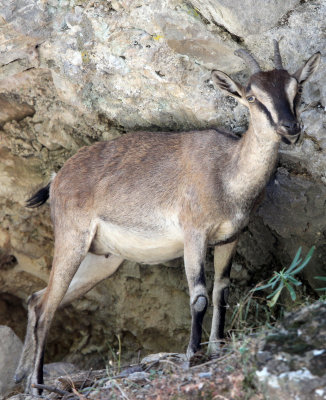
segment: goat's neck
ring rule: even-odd
[[[262,125],[251,122],[248,129],[241,139],[238,144],[238,150],[234,156],[234,169],[231,173],[227,185],[233,196],[245,202],[249,202],[255,199],[263,189],[268,181],[275,167],[280,140],[274,129],[266,124],[264,130],[258,130],[257,127]]]

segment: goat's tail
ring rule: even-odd
[[[46,202],[49,197],[49,193],[51,181],[46,186],[42,188],[38,191],[26,201],[26,207],[30,208],[34,208],[38,207],[42,205]]]

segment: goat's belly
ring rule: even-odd
[[[91,246],[90,251],[96,254],[112,254],[120,256],[126,259],[142,263],[151,264],[155,264],[174,259],[183,255],[184,244],[181,232],[177,228],[172,227],[161,232],[137,232],[109,223],[101,222],[98,227],[97,232]]]

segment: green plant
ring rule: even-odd
[[[326,281],[326,276],[315,276],[314,278],[319,280]],[[326,287],[322,288],[318,288],[315,290],[320,291],[326,291]]]
[[[108,350],[108,354],[103,355],[100,351],[99,354],[105,364],[105,368],[107,371],[108,376],[114,376],[120,373],[121,371],[121,364],[122,346],[121,339],[120,335],[116,335],[116,336],[118,343],[118,350],[114,349],[108,342],[107,344]]]
[[[263,302],[263,298],[255,296],[253,291],[249,291],[242,296],[234,307],[232,315],[230,319],[230,329],[235,330],[243,331],[245,329],[249,329],[251,330],[265,324],[270,324],[272,316],[270,310]]]
[[[306,257],[303,261],[300,257],[302,249],[301,246],[298,250],[291,264],[288,269],[283,268],[279,273],[275,271],[273,277],[265,285],[257,287],[251,290],[254,292],[266,289],[271,289],[274,291],[265,298],[270,299],[267,303],[271,309],[276,303],[283,289],[286,288],[290,294],[292,300],[295,301],[296,299],[296,294],[293,286],[300,286],[301,282],[294,278],[294,275],[298,274],[307,265],[311,258],[315,249],[314,245],[309,251]]]
[[[122,351],[121,340],[120,335],[116,335],[116,336],[118,340],[118,351],[116,352],[113,350],[111,346],[109,346],[110,351],[113,359],[109,360],[109,365],[114,369],[114,373],[118,375],[121,371],[121,349]]]

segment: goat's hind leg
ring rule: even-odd
[[[88,253],[75,274],[70,284],[66,293],[59,306],[60,309],[71,303],[79,298],[83,296],[99,283],[113,274],[118,268],[124,260],[122,257],[113,255],[107,256],[101,256]],[[46,287],[38,292],[34,293],[28,301],[28,303],[31,302],[36,301],[36,298],[43,296],[46,290]]]
[[[61,302],[59,308],[64,307],[85,294],[93,288],[97,284],[111,275],[115,272],[123,261],[123,258],[117,256],[111,255],[107,258],[103,256],[98,256],[88,253],[78,269],[71,282],[68,289]],[[32,333],[35,328],[38,313],[37,310],[38,306],[42,301],[42,299],[47,289],[47,287],[38,292],[33,294],[28,301],[29,317],[25,343],[24,348],[24,355],[21,360],[33,360],[36,343],[33,342],[36,336]],[[15,381],[20,382],[26,374],[27,367],[24,363],[25,368],[22,367],[18,368],[15,376]],[[29,389],[30,382],[26,385]]]
[[[111,255],[107,257],[88,253],[75,274],[64,297],[61,302],[59,308],[63,307],[84,295],[99,283],[113,274],[118,268],[124,260],[121,256]]]
[[[46,337],[56,310],[64,297],[71,282],[80,264],[87,253],[91,241],[94,234],[89,231],[84,232],[84,236],[80,237],[76,232],[64,232],[61,236],[56,235],[53,263],[48,285],[46,289],[31,296],[28,305],[28,323],[23,350],[15,375],[15,381],[18,382],[29,374],[26,390],[30,392],[30,385],[37,383],[43,383],[43,357]],[[39,394],[38,390],[32,389],[33,394]]]

